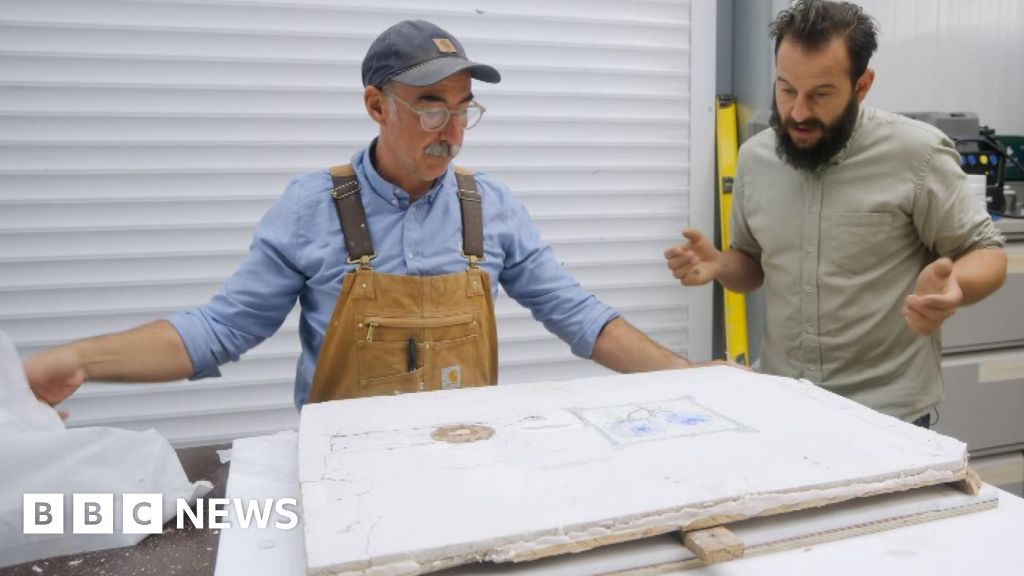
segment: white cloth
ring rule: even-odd
[[[4,333],[0,331],[0,567],[56,556],[133,545],[142,540],[145,534],[121,534],[121,498],[124,493],[160,493],[163,498],[163,523],[175,516],[177,498],[187,498],[191,503],[213,489],[209,481],[189,482],[171,445],[154,430],[140,432],[98,427],[67,429],[55,410],[38,400],[31,391],[15,348]],[[82,494],[114,494],[113,534],[72,534],[72,494]],[[64,534],[24,534],[23,499],[25,493],[64,494]]]

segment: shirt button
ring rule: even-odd
[[[810,294],[813,292],[813,288],[809,286],[805,287],[805,292],[809,294]]]
[[[414,254],[412,252],[408,252],[407,255],[409,259],[413,259],[414,258]]]
[[[811,246],[809,246],[805,249],[808,254],[812,254],[814,250],[813,249]]]
[[[814,329],[813,330],[813,326],[809,325],[808,324],[805,328],[807,333],[813,333]]]
[[[399,204],[398,200],[397,199],[393,199],[391,203],[392,203],[392,205],[397,207]]]

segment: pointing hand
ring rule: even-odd
[[[667,249],[664,254],[668,267],[672,270],[673,276],[686,286],[697,286],[705,284],[715,279],[719,270],[722,253],[716,249],[712,242],[695,229],[685,229],[682,234],[688,241],[684,244],[680,244]]]

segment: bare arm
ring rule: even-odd
[[[953,315],[958,307],[975,303],[988,296],[1002,286],[1007,272],[1007,257],[1003,248],[986,248],[970,251],[954,262],[947,258],[940,258],[924,268],[918,277],[914,293],[907,297],[903,311],[910,329],[921,334],[930,334],[939,328],[946,319]]]
[[[187,377],[193,373],[192,363],[178,333],[169,322],[160,320],[123,332],[104,335],[78,341],[41,352],[25,361],[24,368],[30,385],[39,399],[52,405],[59,403],[72,394],[83,382],[93,380],[142,382],[170,381]]]
[[[724,287],[732,291],[741,293],[753,291],[761,286],[764,274],[760,264],[741,251],[733,249],[722,252],[716,249],[711,241],[695,230],[687,229],[682,233],[688,241],[684,244],[674,246],[665,251],[664,256],[668,266],[684,286],[697,286],[716,280]]]
[[[722,286],[734,292],[743,293],[754,291],[762,286],[764,275],[763,270],[759,264],[744,252],[731,248],[725,252],[721,254],[722,261],[717,279]]]
[[[605,325],[595,342],[592,359],[605,367],[621,373],[629,373],[694,367],[693,363],[656,343],[643,333],[621,318],[615,318]]]
[[[953,274],[963,293],[963,300],[961,306],[973,304],[983,299],[1000,288],[1005,280],[1007,272],[1007,257],[1005,251],[1001,248],[986,248],[971,251],[958,259],[953,264]]]

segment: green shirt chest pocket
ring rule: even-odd
[[[845,212],[834,214],[823,231],[827,253],[821,254],[837,267],[852,274],[860,274],[877,267],[898,249],[896,223],[893,214],[886,212]]]

